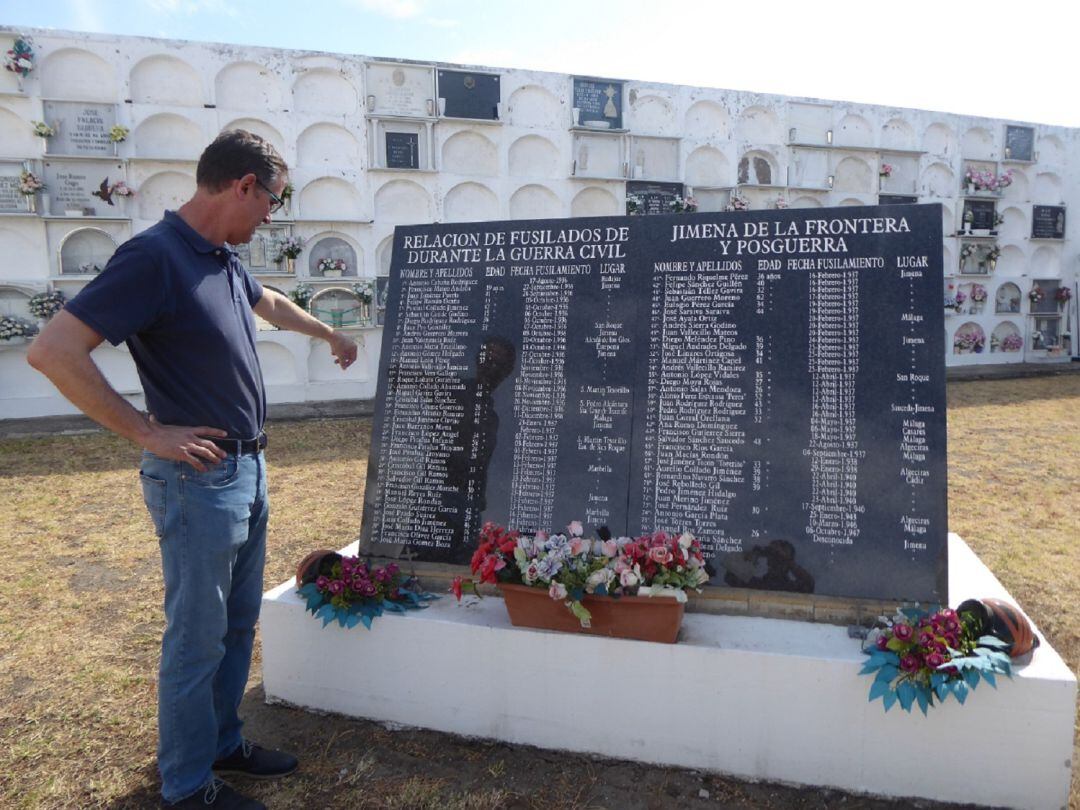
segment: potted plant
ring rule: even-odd
[[[284,261],[285,267],[285,271],[291,274],[295,274],[295,260],[302,252],[304,244],[304,238],[297,236],[289,236],[276,243],[276,253],[274,261],[280,266]]]
[[[958,290],[953,301],[953,306],[958,314],[961,312],[963,304],[967,301],[968,295],[962,290]]]
[[[326,257],[318,261],[317,268],[323,277],[341,277],[347,269],[347,265],[344,260]]]
[[[996,268],[996,262],[1001,254],[1001,248],[995,243],[987,252],[985,256],[985,262],[989,272],[993,272]]]
[[[1020,334],[1014,332],[1004,337],[1001,341],[1000,345],[1003,352],[1019,352],[1023,345],[1023,340]]]
[[[973,314],[979,314],[982,310],[988,294],[985,285],[974,283],[971,288],[970,297],[971,302],[970,311]]]
[[[1028,294],[1029,299],[1032,304],[1040,303],[1045,298],[1045,294],[1041,287],[1035,282]]]
[[[581,522],[572,521],[566,533],[523,535],[490,522],[484,525],[471,564],[474,580],[455,578],[452,589],[459,600],[464,589],[475,590],[478,582],[496,585],[502,593],[512,623],[516,625],[674,643],[677,637],[687,590],[699,591],[709,578],[699,543],[689,532],[678,536],[660,532],[636,538],[584,538]]]
[[[969,243],[962,246],[959,256],[959,268],[961,273],[964,273],[969,259],[976,253],[976,245]]]

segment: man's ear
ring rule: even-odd
[[[255,173],[248,173],[235,181],[234,189],[238,197],[243,198],[254,189],[257,184],[257,179]]]

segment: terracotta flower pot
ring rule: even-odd
[[[1014,659],[1027,654],[1040,645],[1040,640],[1029,620],[1015,605],[997,598],[967,599],[958,606],[957,612],[971,612],[979,619],[980,625],[977,629],[978,634],[990,634],[1008,643],[1007,653]]]
[[[297,565],[295,578],[297,587],[301,587],[307,581],[312,581],[318,576],[320,567],[324,560],[329,558],[330,564],[341,559],[340,555],[332,550],[320,549],[309,553]]]
[[[669,643],[676,643],[684,611],[684,603],[669,597],[619,597],[586,596],[582,602],[592,615],[591,628],[583,628],[562,600],[553,600],[545,589],[513,584],[499,584],[512,625],[518,626]]]

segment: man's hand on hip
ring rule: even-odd
[[[344,370],[348,368],[356,360],[358,348],[356,342],[345,334],[335,331],[328,341],[331,352],[335,358],[335,362]]]
[[[143,448],[160,457],[187,463],[199,472],[206,472],[210,465],[215,464],[226,457],[227,453],[211,441],[208,437],[219,438],[227,438],[227,432],[216,428],[163,425],[150,415],[151,432],[142,442]]]

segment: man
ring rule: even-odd
[[[144,447],[140,476],[145,500],[161,545],[166,623],[159,674],[159,757],[163,802],[167,807],[263,808],[214,776],[216,771],[265,778],[282,776],[297,768],[294,756],[257,747],[242,738],[238,709],[246,684],[261,598],[268,512],[264,457],[265,394],[256,348],[254,313],[277,326],[326,340],[342,370],[354,363],[357,345],[252,278],[226,244],[249,243],[256,229],[281,207],[288,168],[272,146],[257,135],[239,130],[222,133],[199,157],[196,194],[182,207],[120,247],[104,271],[58,313],[32,345],[28,358],[68,399],[98,423]],[[113,345],[126,341],[141,378],[149,415],[143,416],[111,388],[89,355],[105,338]]]

